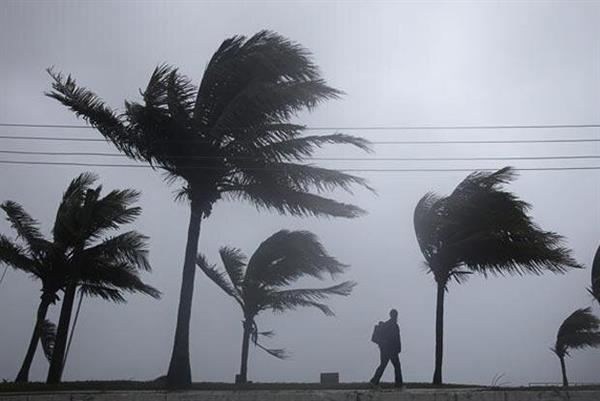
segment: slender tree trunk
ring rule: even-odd
[[[74,334],[75,328],[77,323],[81,308],[83,299],[83,292],[80,291],[78,304],[71,329],[67,344],[63,362],[63,371],[66,364],[66,363]]]
[[[50,303],[50,298],[43,294],[37,311],[36,321],[33,332],[25,358],[14,382],[28,382],[29,371],[40,339],[41,331],[41,326],[45,319]]]
[[[47,379],[47,383],[59,383],[61,380],[63,370],[64,356],[71,317],[76,291],[76,282],[70,282],[66,288],[62,303],[56,339]]]
[[[566,373],[566,367],[564,357],[560,356],[562,357],[559,357],[560,360],[562,373],[563,387],[568,387],[569,385]]]
[[[247,371],[249,352],[249,346],[251,331],[251,323],[246,319],[243,324],[243,337],[242,346],[241,361],[240,372],[239,376],[238,383],[247,383]]]
[[[442,384],[442,375],[443,353],[443,335],[444,313],[444,305],[445,287],[444,283],[438,283],[437,292],[436,319],[436,338],[435,361],[435,369],[433,379],[433,384],[439,385]]]
[[[191,387],[191,373],[189,351],[189,333],[196,264],[199,236],[202,217],[202,213],[192,197],[190,217],[181,288],[176,327],[173,349],[167,376],[167,387],[174,389],[182,389]]]

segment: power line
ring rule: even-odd
[[[574,139],[537,139],[515,140],[451,140],[417,141],[370,141],[371,144],[378,145],[395,145],[399,144],[414,145],[439,144],[495,144],[536,143],[579,143],[600,142],[600,138],[596,139],[592,138],[576,138]],[[108,142],[108,139],[70,137],[17,136],[7,135],[0,135],[0,139],[32,140],[53,141],[65,141],[88,142]],[[193,141],[165,141],[160,140],[154,142],[174,142],[189,143]],[[194,141],[196,143],[207,143],[203,141]]]
[[[452,130],[456,129],[465,130],[490,130],[513,129],[556,129],[579,128],[600,128],[600,124],[535,124],[513,125],[507,125],[408,125],[386,126],[312,126],[304,127],[304,130],[365,130]],[[88,125],[56,124],[11,123],[0,123],[0,126],[7,127],[36,128],[55,128],[78,129],[94,129],[95,127]],[[233,128],[234,129],[249,129],[246,127]]]
[[[516,156],[494,157],[311,157],[303,159],[305,160],[328,161],[476,161],[527,160],[561,160],[584,159],[600,159],[600,155],[559,155],[557,156]],[[57,156],[89,156],[112,157],[126,158],[129,156],[119,153],[97,152],[54,152],[32,151],[4,150],[0,150],[0,154],[30,155]],[[195,156],[169,155],[168,158],[220,160],[224,157],[218,156]],[[227,157],[228,160],[259,160],[258,158],[244,157]]]
[[[75,162],[57,162],[35,161],[26,161],[0,160],[0,164],[37,165],[70,166],[101,167],[136,168],[158,168],[148,165],[118,164],[83,163]],[[352,168],[350,169],[338,169],[338,171],[349,172],[470,172],[475,170],[484,171],[493,171],[498,170],[493,168],[443,168],[423,169],[419,168],[409,169],[364,169]],[[586,167],[536,167],[516,168],[517,170],[526,171],[553,171],[586,170],[600,170],[600,166],[588,166]],[[224,168],[219,167],[191,166],[190,168],[202,170],[220,170]],[[278,169],[270,168],[248,168],[248,170],[271,171],[279,171],[286,172],[285,168]]]

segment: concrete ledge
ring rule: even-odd
[[[101,392],[95,391],[83,392],[23,393],[0,393],[0,401],[568,401],[600,401],[600,391],[594,390],[580,390],[560,391],[556,390],[540,391],[498,391],[463,389],[458,390],[424,390],[413,389],[404,391],[384,390],[258,390],[236,391],[196,391],[174,392],[148,391],[113,391]]]

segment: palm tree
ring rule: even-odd
[[[414,214],[414,223],[417,240],[425,258],[428,271],[432,273],[437,284],[435,368],[433,379],[434,384],[442,384],[444,297],[451,279],[461,284],[473,273],[487,275],[541,274],[545,271],[564,274],[568,269],[581,267],[571,256],[571,251],[562,245],[563,238],[555,233],[541,230],[527,213],[531,206],[503,189],[502,185],[510,182],[516,177],[513,168],[506,167],[495,172],[474,172],[461,182],[449,196],[441,197],[433,193],[426,194],[417,204]]]
[[[565,357],[570,355],[568,350],[575,349],[582,349],[588,347],[600,347],[600,319],[593,315],[590,307],[583,309],[579,309],[574,312],[563,322],[558,331],[555,346],[552,350],[560,360],[564,387],[568,387],[568,381],[566,373]]]
[[[600,245],[595,254],[592,265],[591,278],[591,285],[590,292],[600,304]]]
[[[0,207],[5,213],[8,221],[15,230],[20,241],[14,241],[0,233],[0,263],[25,272],[40,280],[42,285],[40,302],[38,306],[34,328],[25,358],[15,380],[20,383],[28,381],[29,372],[43,328],[49,306],[58,300],[58,292],[63,288],[65,276],[63,268],[64,264],[60,262],[61,253],[57,245],[44,238],[39,228],[39,223],[28,214],[21,205],[15,202],[9,201],[3,203]]]
[[[64,195],[57,213],[56,222],[53,231],[54,241],[62,245],[66,250],[64,293],[47,382],[52,383],[60,382],[64,366],[68,334],[75,297],[78,289],[82,296],[87,295],[96,296],[116,302],[125,302],[123,292],[141,293],[157,298],[161,295],[158,290],[142,282],[140,275],[140,270],[151,271],[147,256],[147,237],[135,231],[130,231],[108,236],[122,225],[133,222],[141,212],[141,208],[131,205],[139,199],[139,192],[132,190],[113,190],[104,196],[100,195],[102,186],[92,187],[98,178],[92,174],[84,173],[72,181]]]
[[[183,388],[192,385],[189,355],[189,330],[199,233],[202,219],[208,217],[215,202],[222,198],[247,200],[259,208],[300,216],[309,215],[354,218],[364,213],[363,209],[324,197],[323,193],[339,188],[349,191],[354,184],[368,188],[364,179],[334,170],[317,167],[304,162],[315,150],[327,144],[347,144],[369,151],[369,142],[363,139],[338,133],[327,135],[303,135],[305,127],[291,121],[302,110],[311,110],[323,101],[338,98],[341,92],[326,85],[308,50],[270,31],[262,31],[249,38],[237,35],[224,41],[210,60],[198,88],[175,68],[165,65],[156,67],[142,96],[142,102],[126,102],[123,114],[115,112],[90,90],[77,86],[75,80],[49,70],[53,80],[53,91],[47,94],[67,107],[94,127],[127,156],[165,170],[170,180],[184,182],[180,194],[190,200],[190,216],[174,344],[166,382],[170,388]]]
[[[46,319],[47,309],[59,299],[58,295],[59,291],[65,291],[70,279],[68,275],[72,261],[72,241],[69,237],[76,233],[83,220],[76,220],[74,197],[87,191],[96,178],[90,174],[82,174],[71,182],[61,201],[54,225],[52,240],[45,239],[41,233],[38,222],[25,212],[24,208],[15,202],[9,201],[3,203],[0,207],[6,213],[7,219],[15,230],[20,243],[11,240],[4,235],[0,235],[0,262],[31,275],[42,282],[42,293],[33,332],[25,358],[16,379],[17,382],[27,381],[31,365],[40,339],[47,359],[51,360],[57,336],[56,327]],[[80,289],[80,296],[93,296],[119,303],[125,302],[124,292],[139,292],[155,297],[161,295],[158,291],[142,282],[137,271],[131,268],[133,264],[120,260],[128,257],[146,260],[145,242],[147,238],[133,231],[101,242],[95,250],[84,255],[85,268],[80,269],[78,285]],[[113,197],[103,207],[117,207],[110,204],[118,197]]]
[[[240,373],[237,382],[246,383],[250,339],[259,347],[275,357],[283,359],[287,356],[283,349],[268,349],[258,342],[259,335],[272,336],[274,332],[259,332],[255,317],[263,311],[270,310],[280,313],[302,307],[316,307],[328,316],[334,316],[333,311],[322,301],[333,295],[349,296],[356,283],[348,281],[327,288],[311,288],[289,289],[290,284],[306,276],[310,276],[322,279],[326,273],[333,277],[343,272],[346,266],[329,256],[315,235],[306,231],[294,231],[280,230],[261,243],[248,262],[246,257],[238,248],[222,247],[219,251],[224,268],[224,272],[209,264],[203,256],[199,256],[197,263],[199,268],[228,295],[232,297],[241,307],[244,318]]]

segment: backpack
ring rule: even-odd
[[[373,331],[371,338],[371,341],[376,344],[380,345],[384,340],[384,328],[385,330],[384,322],[380,322],[375,325]]]

